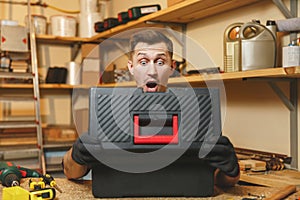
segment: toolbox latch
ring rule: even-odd
[[[134,116],[133,114],[134,128],[134,144],[178,144],[178,115],[176,114],[159,115],[155,115],[155,117],[150,118],[148,114],[135,114]]]

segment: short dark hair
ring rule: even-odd
[[[173,54],[173,42],[165,35],[159,31],[153,30],[142,30],[144,31],[140,31],[132,35],[130,41],[130,56],[133,53],[135,48],[138,43],[143,42],[151,45],[152,44],[156,44],[162,42],[166,44],[168,52],[170,53],[170,57],[172,58]]]

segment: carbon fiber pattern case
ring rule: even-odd
[[[180,121],[179,126],[180,142],[193,142],[202,141],[206,135],[215,134],[220,134],[221,128],[219,94],[217,89],[195,88],[170,88],[168,93],[143,93],[135,88],[91,88],[90,106],[91,110],[90,114],[89,133],[98,137],[102,142],[129,143],[133,145],[132,115],[136,113],[175,113],[179,115]]]

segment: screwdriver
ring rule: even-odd
[[[50,174],[46,174],[44,175],[43,176],[43,180],[45,183],[45,184],[55,188],[56,189],[61,193],[62,193],[62,190],[59,188],[54,179]]]

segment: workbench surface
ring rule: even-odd
[[[267,187],[265,186],[256,186],[242,185],[238,184],[238,185],[232,188],[224,189],[216,189],[217,193],[214,197],[204,198],[187,198],[190,200],[240,200],[245,197],[251,197],[247,194],[249,193],[257,195],[264,195],[268,197],[277,192],[285,186],[281,183],[278,187],[276,186]],[[77,200],[81,199],[84,200],[88,200],[95,199],[92,194],[91,189],[92,188],[91,181],[71,181],[64,178],[55,178],[57,185],[62,189],[63,193],[57,192],[56,200]],[[277,172],[264,175],[261,174],[255,175],[251,174],[252,180],[255,176],[259,177],[260,180],[264,178],[266,179],[266,183],[268,182],[267,180],[270,176],[279,181],[283,179],[285,172]],[[300,191],[299,184],[300,180],[296,175],[294,178],[295,182],[291,181],[286,185],[291,184],[297,185],[297,192],[290,195],[285,199],[292,200],[297,200],[300,196]],[[185,198],[122,198],[122,200],[132,199],[141,200],[147,199],[148,200],[152,200],[156,199],[163,200],[180,200]],[[21,186],[26,189],[29,189],[28,185],[30,179],[22,179]],[[0,193],[2,198],[2,186],[0,186]],[[242,174],[242,179],[246,175]]]

